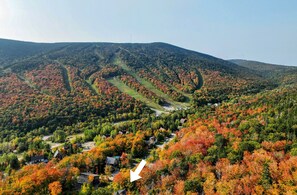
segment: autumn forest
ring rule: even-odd
[[[84,195],[103,194],[206,194],[297,194],[297,68],[292,66],[284,66],[244,60],[224,60],[164,43],[135,44],[123,43],[33,43],[0,39],[0,194],[80,194]],[[130,170],[134,170],[141,161],[145,159],[147,163],[140,174],[141,179],[130,183]]]

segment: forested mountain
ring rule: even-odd
[[[124,43],[32,43],[7,40],[0,40],[0,194],[113,194],[114,192],[132,194],[291,194],[297,193],[297,79],[296,67],[279,66],[249,61],[235,60],[227,61],[164,43],[134,44]],[[143,158],[147,163],[140,175],[142,179],[131,183],[129,173]]]
[[[118,121],[139,116],[143,114],[152,112],[148,107],[161,111],[168,109],[176,109],[188,107],[194,93],[199,96],[198,104],[214,103],[227,99],[230,94],[250,92],[255,92],[270,85],[259,75],[248,69],[211,56],[187,50],[171,45],[163,43],[139,44],[93,43],[32,43],[4,40],[0,40],[0,46],[1,50],[0,63],[3,68],[0,80],[1,105],[0,112],[2,116],[0,120],[0,137],[8,139],[13,136],[46,126],[49,132],[55,131],[56,127],[66,125],[76,121],[84,121],[90,116],[98,116],[103,118],[113,113],[111,121]]]
[[[295,76],[297,72],[297,67],[295,66],[287,66],[272,64],[265,63],[261,62],[246,60],[235,59],[233,60],[229,60],[229,61],[238,65],[249,69],[255,71],[265,77],[271,79],[275,79],[277,82],[282,83],[293,83],[297,81],[297,79]]]
[[[296,67],[292,66],[288,66],[272,64],[255,61],[247,60],[235,59],[231,59],[233,60],[228,60],[233,63],[234,63],[243,67],[245,67],[252,70],[258,71],[262,73],[270,73],[292,70],[296,69]]]
[[[51,50],[56,49],[63,46],[65,44],[49,44],[39,43],[27,42],[10,40],[4,39],[0,39],[0,68],[11,65],[12,64],[23,60],[23,59],[31,57]]]

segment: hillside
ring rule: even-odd
[[[263,76],[270,79],[274,79],[278,81],[276,82],[283,83],[293,83],[297,81],[295,76],[295,79],[294,76],[297,72],[297,67],[293,66],[288,66],[272,64],[265,63],[261,62],[246,60],[235,59],[233,60],[229,60],[229,61],[238,65],[249,69],[257,72]]]
[[[127,189],[133,192],[137,191],[142,194],[229,194],[296,194],[297,190],[296,170],[297,166],[297,142],[296,138],[297,122],[297,107],[296,103],[297,95],[296,84],[285,87],[280,87],[274,90],[264,92],[254,95],[240,97],[224,103],[216,108],[206,107],[196,109],[196,114],[192,115],[187,127],[178,131],[175,139],[163,150],[157,150],[156,154],[150,156],[151,164],[142,173],[143,178],[134,187],[125,182],[128,176],[125,169],[116,176],[114,186]]]
[[[296,177],[297,163],[296,117],[297,111],[296,101],[297,95],[296,85],[291,85],[247,96],[237,97],[218,106],[204,106],[189,110],[177,111],[169,115],[165,115],[155,118],[146,118],[139,121],[133,121],[113,130],[124,132],[110,137],[102,136],[102,132],[95,137],[96,147],[89,151],[79,152],[77,145],[82,141],[78,139],[65,147],[59,151],[67,152],[63,158],[52,158],[49,151],[44,152],[45,148],[40,138],[31,139],[29,146],[29,156],[42,150],[51,160],[47,163],[25,165],[20,169],[18,162],[13,156],[3,156],[0,160],[0,169],[8,172],[12,169],[19,169],[18,171],[12,171],[0,180],[0,190],[5,194],[15,194],[19,193],[34,194],[47,194],[55,191],[72,194],[112,194],[119,190],[125,190],[129,194],[204,194],[208,195],[217,194],[295,194],[297,190],[297,181]],[[142,159],[146,159],[148,163],[140,175],[141,179],[135,182],[130,183],[129,172]],[[77,188],[78,178],[85,172],[100,174],[100,185],[95,185],[93,177],[88,177],[84,184]],[[115,168],[106,163],[106,158],[112,156],[120,156],[120,165]],[[170,137],[171,131],[177,135],[168,139],[169,143],[162,147],[149,143],[149,139],[154,136],[158,139],[158,145]],[[188,122],[179,130],[171,126],[179,123],[179,117],[188,117]],[[82,123],[76,127],[86,128],[86,123]],[[138,128],[135,132],[126,131],[128,130]],[[98,128],[104,130],[104,125]],[[27,162],[25,159],[20,162]]]
[[[138,117],[152,112],[151,108],[160,112],[189,107],[194,94],[200,97],[199,104],[222,101],[230,94],[241,93],[242,90],[256,92],[269,84],[259,75],[255,74],[248,69],[214,57],[163,43],[137,44],[97,43],[32,43],[4,40],[0,40],[0,48],[4,48],[0,57],[1,66],[4,67],[0,79],[1,105],[0,112],[3,116],[0,120],[1,137],[9,139],[6,135],[17,135],[20,131],[27,132],[46,126],[50,132],[54,131],[58,126],[70,124],[74,122],[87,120],[88,116],[105,118],[112,113],[114,122]],[[224,96],[217,95],[213,97],[215,93],[224,94]],[[13,134],[9,133],[13,130]]]
[[[285,67],[253,62],[234,61],[230,62],[208,55],[188,50],[164,43],[133,44],[101,43],[70,43],[40,44],[0,40],[0,48],[9,42],[10,47],[1,58],[0,88],[0,194],[112,194],[118,190],[133,194],[281,194],[289,193],[294,194],[297,190],[297,168],[296,83],[297,73],[295,67]],[[130,171],[144,159],[148,162],[141,173],[142,179],[130,183]]]
[[[63,43],[53,44],[37,43],[29,42],[17,41],[4,39],[0,39],[0,69],[8,65],[19,62],[26,58],[31,57],[35,55],[41,54],[48,51],[63,47],[64,45]]]

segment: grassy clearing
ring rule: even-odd
[[[38,88],[38,87],[25,77],[23,75],[17,74],[17,77],[24,82],[30,87],[33,89],[38,91],[46,95],[50,95],[50,94]]]
[[[70,92],[73,91],[73,88],[71,84],[72,80],[71,82],[71,78],[70,76],[67,68],[63,65],[61,66],[62,70],[62,74],[64,79],[65,88]]]
[[[121,81],[119,79],[113,78],[109,78],[111,79],[106,80],[115,86],[121,91],[138,100],[144,103],[150,107],[154,108],[158,110],[164,110],[163,107],[162,107],[156,103],[153,102],[139,93],[135,90],[129,87]]]
[[[122,68],[128,73],[136,79],[137,79],[137,81],[149,90],[153,92],[158,96],[163,98],[164,99],[170,104],[174,107],[182,107],[182,108],[190,106],[187,104],[189,103],[183,103],[175,101],[168,95],[164,93],[157,89],[156,88],[153,84],[146,80],[140,77],[133,71],[124,63],[122,62],[118,59],[117,58],[114,62],[114,63]],[[185,95],[190,98],[192,98],[189,94]]]
[[[93,85],[90,79],[86,79],[88,80],[84,80],[88,86],[90,90],[94,93],[98,95],[100,95],[99,91],[98,90],[94,84]]]
[[[73,90],[73,88],[71,84],[72,83],[71,78],[68,71],[67,67],[58,60],[55,60],[55,62],[61,66],[63,79],[64,79],[65,88],[70,92],[74,91]]]
[[[184,92],[171,85],[170,85],[172,89],[173,89],[178,92],[184,96],[188,98],[188,102],[193,99],[193,96],[191,94],[187,93]]]

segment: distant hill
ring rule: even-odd
[[[297,72],[297,67],[293,66],[288,66],[272,64],[255,61],[245,60],[235,59],[233,60],[229,60],[229,61],[238,65],[249,69],[255,71],[263,76],[267,78],[280,80],[279,81],[280,83],[287,82],[296,82],[297,80],[296,76]]]
[[[0,46],[0,80],[0,114],[4,117],[0,118],[0,133],[7,135],[6,131],[1,130],[13,129],[17,131],[30,131],[45,125],[52,131],[59,125],[70,124],[76,121],[85,120],[92,116],[103,118],[109,116],[108,120],[117,121],[140,116],[144,114],[152,112],[149,108],[162,112],[189,107],[191,102],[197,105],[201,105],[218,102],[227,99],[232,95],[258,92],[263,89],[275,85],[264,76],[265,70],[260,69],[256,71],[250,67],[240,65],[211,56],[164,43],[133,44],[127,43],[33,43],[0,39]]]
[[[31,57],[35,55],[55,49],[63,46],[65,44],[59,44],[61,43],[55,44],[35,43],[31,42],[15,41],[14,40],[0,39],[0,68],[22,60],[23,59],[27,57]]]

